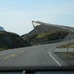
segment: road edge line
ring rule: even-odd
[[[52,55],[49,50],[49,54],[56,63],[60,66],[62,66]]]

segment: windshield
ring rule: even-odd
[[[42,67],[42,68],[46,67],[65,67],[65,66],[69,67],[74,66],[74,0],[11,0],[0,0],[0,67],[39,67],[37,68]]]

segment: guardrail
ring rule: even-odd
[[[41,43],[41,45],[44,44],[46,44],[58,42],[62,41],[64,39],[57,39],[59,40],[54,40],[48,41]]]

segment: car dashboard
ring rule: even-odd
[[[72,67],[55,67],[51,68],[53,67],[48,68],[44,67],[46,68],[43,67],[43,68],[38,67],[40,68],[23,68],[17,67],[19,68],[6,68],[6,69],[4,68],[0,68],[0,74],[74,74],[74,68]]]

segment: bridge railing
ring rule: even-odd
[[[72,32],[69,38],[68,43],[66,48],[67,48],[66,56],[67,62],[70,66],[74,66],[74,41],[73,36],[74,32],[73,34]]]
[[[57,50],[56,54],[69,65],[72,66],[74,66],[74,33],[70,33],[70,35],[68,39],[69,40],[66,40],[62,45],[60,41],[60,43],[57,43],[57,48],[55,48],[62,51],[58,52]],[[63,41],[62,40],[62,42],[63,42]]]

